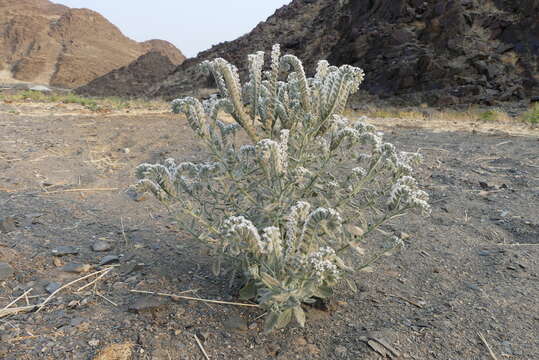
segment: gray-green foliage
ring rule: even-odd
[[[264,53],[260,52],[249,56],[249,82],[241,86],[237,69],[222,58],[202,64],[214,75],[221,96],[203,102],[191,97],[175,100],[172,105],[174,112],[185,114],[191,127],[207,148],[210,160],[201,163],[166,161],[162,164],[142,164],[137,169],[138,189],[152,193],[178,215],[178,221],[186,231],[211,246],[216,257],[214,270],[217,275],[223,264],[236,266],[246,281],[239,295],[246,299],[254,299],[269,312],[266,323],[266,330],[285,327],[293,317],[303,326],[305,319],[301,303],[312,303],[317,298],[327,298],[338,281],[346,278],[355,270],[367,266],[402,243],[398,238],[394,237],[371,256],[366,255],[362,247],[376,229],[411,210],[428,214],[427,194],[419,189],[412,175],[414,166],[421,160],[417,153],[397,152],[392,144],[384,142],[372,126],[360,120],[350,121],[342,116],[349,95],[357,91],[364,76],[362,69],[346,65],[340,67],[330,66],[327,61],[320,61],[314,78],[307,78],[300,60],[292,55],[281,55],[278,44],[272,50],[270,68],[264,72]],[[248,142],[237,135],[241,130],[247,134]],[[235,122],[222,120],[222,114],[228,114]],[[287,72],[286,81],[281,80]]]

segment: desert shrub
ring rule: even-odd
[[[222,266],[232,266],[239,271],[245,281],[239,295],[245,299],[253,299],[268,311],[265,330],[284,327],[294,318],[303,326],[305,318],[301,304],[329,297],[338,281],[348,280],[353,271],[363,268],[402,245],[402,240],[384,231],[388,239],[374,247],[372,255],[365,254],[364,245],[380,227],[412,210],[424,214],[429,212],[428,195],[419,189],[413,176],[413,167],[421,160],[418,153],[400,152],[363,120],[350,121],[342,116],[349,95],[356,92],[365,75],[361,69],[346,65],[335,67],[320,61],[314,78],[307,78],[300,60],[292,55],[281,55],[278,44],[272,49],[270,70],[264,71],[264,52],[249,55],[249,81],[242,88],[236,67],[221,58],[202,64],[215,78],[221,95],[202,102],[192,97],[172,101],[174,112],[185,114],[191,127],[208,151],[209,161],[197,163],[167,160],[162,164],[142,164],[135,170],[139,181],[136,186],[140,191],[149,192],[176,214],[182,228],[211,247],[216,258],[213,271],[219,275]],[[234,120],[229,122],[222,120],[224,115]],[[286,81],[279,80],[287,73]]]
[[[522,121],[523,121],[530,124],[539,124],[539,103],[535,103],[527,110],[522,116]]]

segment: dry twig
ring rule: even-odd
[[[49,195],[58,193],[79,192],[94,192],[111,191],[115,191],[120,189],[118,188],[81,188],[79,189],[69,189],[53,191],[43,193],[40,195]]]
[[[130,290],[130,292],[140,293],[175,298],[210,303],[214,303],[226,305],[231,305],[249,307],[255,307],[259,308],[260,306],[256,304],[251,304],[232,302],[216,300],[198,298],[186,296],[183,296],[175,294],[170,294],[154,292],[149,291],[137,290]],[[188,290],[181,293],[191,292],[194,290]]]
[[[204,356],[206,360],[210,360],[210,359],[204,348],[201,343],[196,334],[194,334],[194,337],[200,349],[204,355]]]
[[[487,349],[489,353],[490,357],[491,355],[492,360],[498,360],[496,356],[487,342],[483,335],[479,332],[477,333],[479,337]]]
[[[95,275],[100,274],[104,272],[110,272],[111,268],[106,269],[95,272],[74,280],[62,286],[52,293],[50,295],[47,299],[40,304],[38,305],[38,309],[36,313],[41,311],[46,304],[59,292],[64,289],[78,282],[91,277]]]
[[[15,304],[21,299],[27,296],[27,294],[31,292],[33,289],[34,288],[30,288],[21,295],[4,307],[3,310],[4,310]]]

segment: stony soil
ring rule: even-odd
[[[134,201],[124,191],[134,180],[132,170],[140,162],[159,161],[167,157],[195,160],[202,155],[185,121],[164,112],[137,114],[122,112],[98,115],[72,107],[24,104],[0,104],[0,245],[0,309],[31,288],[28,299],[23,298],[15,304],[20,307],[39,303],[60,286],[105,267],[99,264],[106,256],[116,256],[119,261],[98,283],[76,292],[89,281],[83,280],[57,293],[40,312],[30,311],[0,318],[0,359],[203,359],[195,334],[211,359],[384,359],[491,359],[482,337],[499,359],[539,359],[539,131],[505,124],[471,124],[408,123],[371,119],[400,149],[411,150],[421,149],[426,158],[418,177],[432,199],[433,215],[426,219],[412,218],[392,226],[408,234],[406,248],[397,256],[382,260],[372,273],[362,272],[354,276],[360,292],[353,293],[343,286],[325,310],[308,308],[309,321],[305,329],[294,326],[269,335],[261,334],[262,312],[255,308],[228,306],[132,293],[132,288],[176,294],[191,289],[190,296],[236,302],[235,291],[228,289],[228,279],[211,276],[210,260],[204,249],[176,230],[168,214],[153,200]]]

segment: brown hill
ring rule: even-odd
[[[156,50],[169,57],[173,63],[180,64],[185,58],[172,44],[159,40],[155,40],[139,43],[124,36],[121,31],[96,12],[86,9],[73,9],[44,0],[0,0],[0,82],[26,81],[70,88],[77,87],[113,70],[128,64],[149,51]]]
[[[105,97],[108,96],[135,97],[145,93],[149,87],[154,84],[162,82],[177,67],[168,57],[157,51],[152,51],[141,56],[135,61],[127,66],[115,70],[96,79],[81,87],[75,89],[75,92],[84,95]]]
[[[337,65],[348,63],[364,68],[367,75],[363,88],[383,98],[388,97],[401,99],[403,103],[417,104],[423,102],[442,105],[460,103],[493,103],[497,101],[517,101],[526,97],[539,95],[539,0],[299,0],[294,0],[247,34],[234,41],[220,44],[183,63],[163,82],[150,89],[150,95],[172,98],[192,91],[194,87],[211,86],[211,81],[197,70],[196,64],[211,58],[222,57],[237,64],[243,74],[246,67],[246,54],[262,49],[269,50],[273,43],[280,43],[284,51],[295,54],[305,61],[308,72],[312,73],[317,59],[324,58]]]

